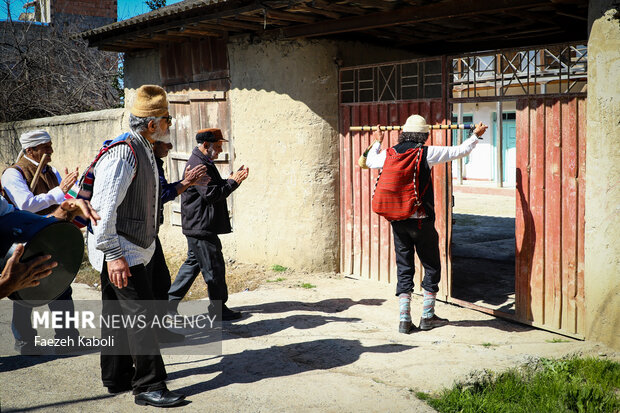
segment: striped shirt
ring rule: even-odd
[[[87,239],[89,259],[93,267],[99,271],[102,271],[104,259],[110,261],[124,257],[130,267],[141,264],[146,265],[150,261],[155,249],[155,241],[148,248],[142,248],[132,243],[116,232],[117,210],[125,197],[135,175],[137,171],[136,157],[128,145],[121,144],[115,146],[99,159],[94,169],[95,178],[91,203],[102,219],[93,228],[93,233],[88,233]],[[144,146],[151,155],[154,174],[158,175],[150,143],[139,134],[132,131],[134,141]]]

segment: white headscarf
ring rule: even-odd
[[[20,141],[22,148],[19,154],[17,160],[24,154],[26,149],[29,148],[35,147],[41,144],[46,143],[51,141],[51,138],[48,132],[44,130],[36,130],[23,133],[20,137]]]

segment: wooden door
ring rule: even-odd
[[[584,230],[586,135],[585,123],[586,97],[547,97],[543,98],[525,98],[517,100],[517,162],[516,255],[516,315],[518,320],[548,329],[583,337],[584,330]]]
[[[197,131],[206,128],[219,128],[228,141],[215,163],[223,177],[230,174],[234,157],[234,143],[230,131],[230,111],[227,96],[230,83],[226,44],[226,38],[200,38],[188,42],[165,44],[160,49],[160,72],[163,85],[168,94],[170,113],[174,118],[171,130],[171,139],[173,146],[167,161],[169,182],[174,182],[182,178],[186,162],[196,144],[195,137]],[[172,214],[171,221],[173,225],[180,225],[180,196],[172,204]],[[232,220],[234,194],[227,199]]]
[[[224,90],[207,92],[168,93],[170,113],[174,119],[171,131],[171,140],[173,147],[168,156],[168,182],[174,182],[182,178],[186,163],[192,151],[196,145],[195,136],[197,131],[206,128],[221,128],[224,138],[230,141],[223,146],[224,150],[215,162],[222,176],[228,176],[232,169],[232,141],[229,126],[229,107]],[[172,202],[172,209],[171,224],[176,225],[181,225],[180,206],[180,196]],[[232,196],[228,200],[229,211],[232,215]]]

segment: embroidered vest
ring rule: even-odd
[[[41,172],[36,185],[32,192],[34,196],[48,192],[52,189],[59,185],[58,179],[50,166],[48,165],[44,168],[45,172]],[[16,169],[21,173],[29,187],[33,179],[38,166],[29,161],[25,156],[21,158],[11,167]],[[39,215],[47,215],[56,209],[58,205],[53,205],[35,213]],[[7,200],[11,199],[7,195],[3,189],[3,195]]]
[[[394,148],[387,149],[385,162],[376,184],[372,200],[372,208],[374,212],[390,221],[407,219],[418,210],[424,211],[423,202],[425,193],[430,183],[430,177],[425,176],[424,179],[420,180],[421,164],[426,164],[424,147],[409,149],[403,153],[397,153]]]

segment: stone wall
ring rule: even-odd
[[[59,170],[78,167],[82,172],[94,158],[104,140],[115,137],[127,129],[128,119],[124,109],[110,109],[93,112],[88,112],[69,115],[35,119],[26,121],[0,124],[0,166],[2,170],[13,163],[20,149],[18,138],[24,132],[36,129],[44,129],[48,131],[52,138],[54,152],[51,164]]]
[[[620,348],[620,221],[619,217],[620,207],[620,131],[619,125],[620,117],[620,24],[620,7],[612,0],[589,1],[588,82],[587,127],[585,238],[585,276],[586,338],[601,341],[615,348]]]

